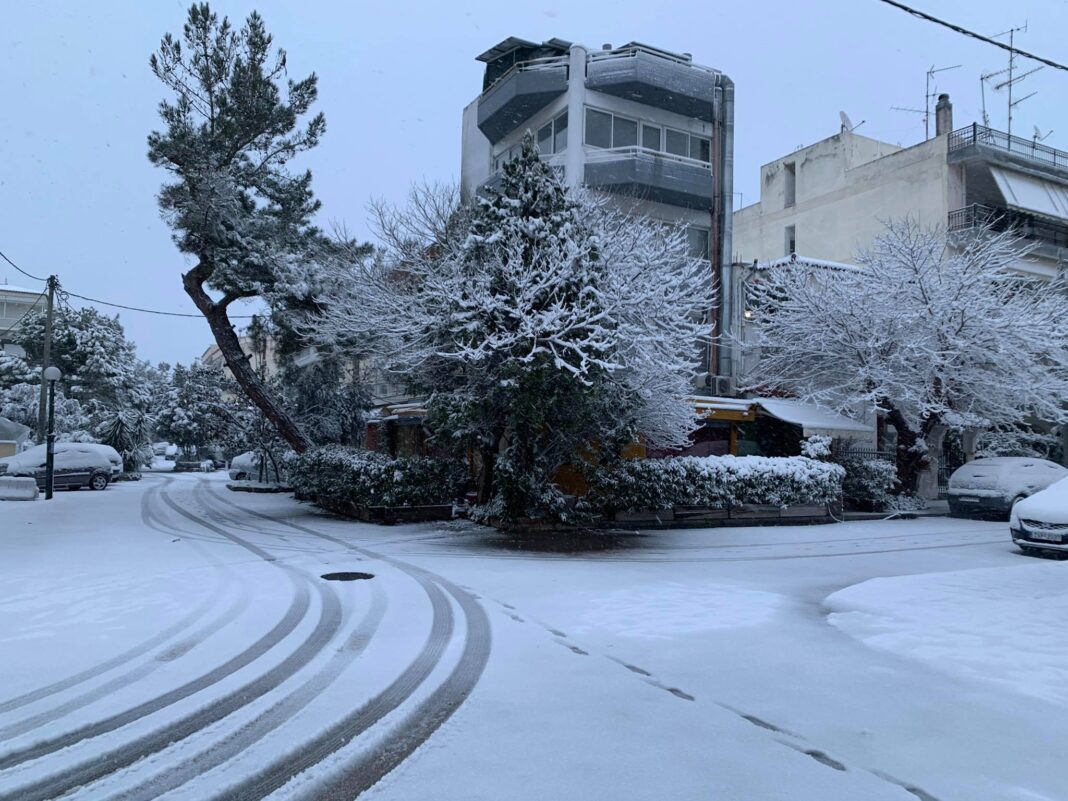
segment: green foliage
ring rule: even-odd
[[[157,431],[159,436],[185,449],[217,444],[226,438],[235,425],[235,406],[226,398],[232,387],[220,369],[197,363],[186,367],[180,364],[175,366],[167,403],[157,418]]]
[[[462,462],[456,460],[421,458],[394,458],[378,453],[339,446],[326,446],[309,450],[291,460],[288,467],[291,483],[298,496],[314,499],[323,499],[328,504],[348,503],[358,507],[381,506],[413,506],[451,503],[463,493],[467,473]]]
[[[132,474],[138,473],[141,467],[152,460],[152,442],[153,422],[145,412],[130,409],[113,412],[105,417],[98,426],[97,431],[101,442],[115,448],[123,458],[124,472]]]
[[[609,513],[620,511],[652,511],[685,506],[720,508],[742,504],[769,504],[779,506],[802,504],[830,504],[840,499],[845,471],[840,466],[802,457],[721,457],[672,457],[661,459],[621,460],[611,465],[592,466],[589,471],[589,492],[584,502],[597,510]]]
[[[856,449],[846,440],[836,440],[831,447],[831,460],[845,469],[845,476],[842,489],[844,502],[847,508],[871,511],[881,511],[891,508],[898,484],[897,469],[895,463],[879,458],[872,457]]]

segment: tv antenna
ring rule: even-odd
[[[1052,128],[1044,134],[1037,125],[1033,125],[1033,143],[1036,144],[1043,141],[1054,132]]]
[[[1027,32],[1028,24],[1026,20],[1023,26],[1014,27],[991,38],[1009,36],[1009,50],[1008,67],[1004,71],[1008,73],[1008,78],[994,87],[996,91],[1004,88],[1008,88],[1007,117],[1007,133],[1011,138],[1012,130],[1013,108],[1033,96],[1038,92],[1033,92],[1023,97],[1013,101],[1013,86],[1044,67],[1040,66],[1019,75],[1014,75],[1017,55],[1014,46],[1014,38],[1016,32]]]
[[[936,86],[934,93],[931,90],[931,83],[936,73],[957,69],[963,65],[956,65],[938,68],[933,64],[926,74],[924,122],[925,126],[925,142],[929,137],[930,103],[931,99],[938,91]]]
[[[980,75],[981,101],[981,108],[983,123],[984,127],[990,128],[990,119],[986,109],[985,100],[985,87],[987,82],[991,79],[1008,71],[1008,67],[1003,69],[986,73]]]
[[[845,111],[840,111],[841,129],[842,132],[851,132],[858,128],[866,122],[866,120],[862,120],[859,124],[853,125],[849,117]]]

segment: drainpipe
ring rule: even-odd
[[[722,87],[720,109],[719,157],[717,161],[719,175],[715,177],[720,201],[716,204],[719,219],[714,222],[720,232],[716,257],[719,263],[717,272],[720,290],[717,327],[720,338],[717,362],[718,374],[733,378],[735,371],[732,355],[733,345],[729,338],[734,334],[732,322],[734,301],[734,287],[732,261],[734,100],[734,84],[726,75],[720,74],[718,78]]]
[[[576,44],[571,46],[569,51],[568,96],[568,139],[564,162],[565,170],[565,185],[576,190],[584,183],[584,151],[583,147],[584,129],[584,111],[586,95],[586,76],[587,54],[585,47]]]

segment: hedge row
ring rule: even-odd
[[[396,458],[378,453],[335,445],[312,449],[296,457],[288,466],[291,483],[297,496],[315,500],[323,499],[327,504],[348,503],[360,507],[393,507],[434,505],[452,503],[463,491],[467,473],[462,463],[450,460],[423,458]]]
[[[587,501],[592,508],[609,513],[620,511],[638,512],[668,509],[684,506],[723,508],[742,504],[799,505],[822,505],[835,502],[840,498],[845,471],[841,466],[803,457],[769,457],[747,456],[692,457],[685,456],[659,459],[627,460],[591,471]]]

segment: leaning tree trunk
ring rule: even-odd
[[[236,298],[227,296],[217,302],[212,300],[203,287],[210,269],[202,262],[183,276],[183,285],[187,293],[207,320],[216,342],[228,368],[251,402],[255,404],[276,429],[281,437],[299,454],[305,451],[313,444],[303,433],[294,420],[269,393],[257,375],[241,347],[239,338],[228,317],[227,310],[229,303]]]
[[[896,456],[897,478],[901,492],[912,495],[916,493],[920,472],[928,467],[928,459],[926,451],[926,444],[921,434],[910,427],[902,414],[895,406],[883,404],[887,411],[887,419],[897,432],[897,449]],[[923,442],[923,447],[916,447]]]

